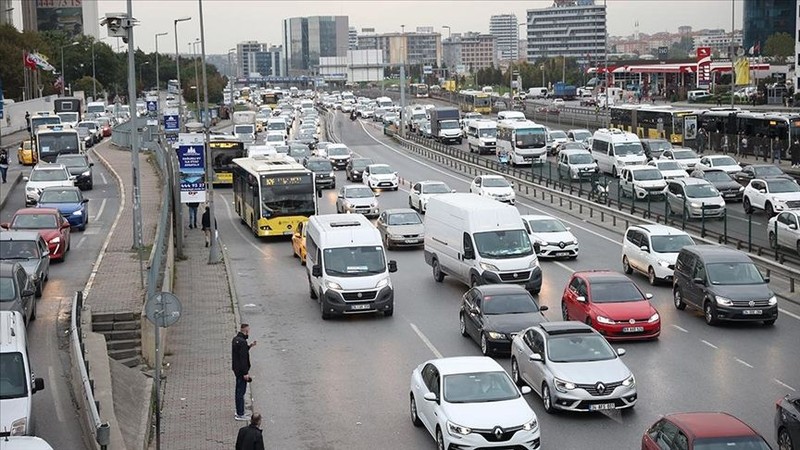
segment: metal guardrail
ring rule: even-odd
[[[166,141],[160,141],[154,153],[162,181],[162,193],[161,208],[154,242],[149,259],[146,288],[146,299],[152,298],[163,281],[163,267],[167,253],[168,236],[171,231],[170,223],[172,207],[172,198],[169,180],[175,179],[169,155],[170,149]]]
[[[83,291],[77,291],[73,299],[70,329],[71,336],[70,339],[75,354],[79,360],[72,363],[78,366],[81,380],[82,392],[88,406],[88,418],[95,431],[94,432],[95,441],[103,448],[109,445],[110,439],[110,426],[108,422],[103,422],[99,413],[99,402],[95,400],[93,380],[89,376],[89,366],[84,357],[85,353],[85,347],[83,343],[83,335],[81,325],[80,314],[83,309]]]

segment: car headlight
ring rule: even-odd
[[[338,283],[331,281],[326,281],[326,287],[329,289],[338,290],[342,290],[342,288]]]
[[[390,280],[388,277],[381,280],[377,283],[375,287],[376,289],[380,289],[384,287],[389,285],[390,281]]]
[[[577,387],[574,383],[559,379],[560,378],[555,378],[553,379],[556,390],[560,392],[564,392],[564,393],[570,390],[573,390]]]
[[[660,318],[659,314],[656,312],[648,319],[648,323],[653,323],[657,322]]]
[[[88,170],[82,173],[81,172],[81,176],[87,177],[91,175],[91,171]]]
[[[739,192],[742,192],[746,189],[742,186],[739,187]]]
[[[538,427],[538,422],[535,416],[529,421],[527,422],[522,425],[523,430],[527,431],[531,431],[537,429]]]
[[[603,316],[597,316],[596,319],[599,322],[604,324],[613,325],[615,322],[612,320]]]
[[[528,268],[535,268],[539,266],[537,257],[536,259],[535,257],[534,260],[533,258],[529,264]]]
[[[389,234],[389,236],[391,239],[398,240],[403,238],[403,236],[401,235]]]
[[[773,295],[773,296],[769,298],[768,303],[771,307],[772,306],[776,305],[778,301],[777,300],[776,296]]]
[[[480,266],[483,270],[490,271],[494,271],[496,272],[500,270],[494,265],[489,263],[482,262],[481,261]]]
[[[719,305],[726,306],[730,306],[734,305],[732,300],[725,297],[720,296],[716,296],[715,298],[715,302]]]
[[[12,422],[11,427],[10,434],[13,436],[22,436],[27,434],[27,417],[22,417]]]
[[[332,170],[329,174],[329,175],[332,179],[335,175],[333,171]]]
[[[622,382],[622,385],[627,387],[631,388],[635,386],[635,377],[632,375],[629,376],[629,377]]]
[[[26,187],[26,191],[29,192],[34,192],[38,190],[34,187]]]
[[[449,421],[447,423],[448,432],[452,435],[467,435],[473,432],[470,428],[459,425]]]
[[[77,215],[79,216],[83,215],[83,211],[81,210],[77,210],[72,213],[73,215]]]
[[[660,266],[666,268],[668,268],[670,264],[668,261],[660,260],[658,262],[659,267]]]
[[[702,207],[702,203],[690,202],[690,206],[693,208],[700,208]]]
[[[52,239],[48,242],[55,244],[60,243],[61,241],[60,237],[56,237]]]
[[[487,334],[491,339],[505,339],[506,337],[507,336],[503,333],[491,331],[488,331]]]

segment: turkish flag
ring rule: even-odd
[[[24,65],[25,67],[30,69],[35,70],[37,69],[37,65],[35,61],[28,52],[24,52]]]

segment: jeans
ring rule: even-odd
[[[189,223],[192,227],[196,227],[197,225],[197,208],[195,207],[189,207]]]
[[[246,392],[247,386],[247,382],[243,376],[236,376],[235,399],[236,415],[243,416],[245,412],[245,405],[244,396]]]
[[[0,178],[2,181],[2,183],[6,183],[7,179],[7,173],[8,167],[4,165],[2,166],[0,166]]]

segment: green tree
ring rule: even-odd
[[[794,52],[794,39],[787,33],[781,32],[772,34],[766,41],[763,50],[763,54],[766,56],[774,57],[778,63],[784,63],[787,57],[791,56]]]

